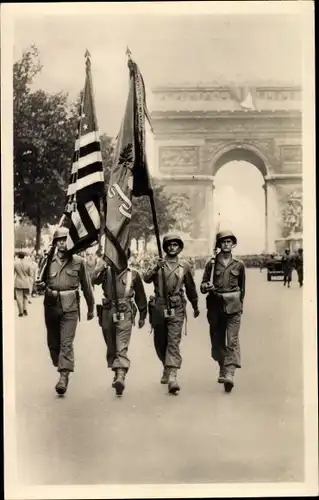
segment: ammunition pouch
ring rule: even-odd
[[[47,287],[45,294],[44,301],[44,305],[49,307],[53,307],[60,306],[63,312],[67,312],[78,311],[79,317],[80,320],[80,295],[78,289],[65,290],[61,291],[53,290]]]
[[[103,317],[103,309],[108,317],[112,316],[114,323],[127,318],[127,314],[132,314],[133,323],[137,310],[132,300],[128,298],[119,299],[117,305],[114,300],[104,297],[102,300],[102,319]],[[101,319],[102,323],[107,321],[105,316],[105,320]],[[117,316],[117,312],[120,314]]]
[[[206,298],[206,303],[207,309],[213,309],[214,307],[223,309],[226,314],[234,314],[242,311],[241,293],[240,291],[228,292],[218,293],[220,292],[212,291]]]
[[[159,296],[151,296],[148,305],[149,320],[152,327],[154,328],[165,324],[165,319],[174,316],[177,308],[181,306],[185,307],[186,302],[183,294],[179,293],[180,294],[173,294],[168,296],[168,306],[165,299],[166,298]]]
[[[240,299],[241,293],[240,291],[237,291],[233,292],[223,293],[223,298],[224,312],[228,314],[233,314],[237,313],[242,312],[242,304]]]
[[[54,307],[60,304],[60,295],[58,291],[50,289],[51,288],[46,288],[44,298],[44,305],[50,307]]]
[[[175,308],[185,304],[185,300],[183,296],[181,294],[178,294],[174,295],[169,295],[168,299],[169,301],[169,305],[170,307],[175,309]]]

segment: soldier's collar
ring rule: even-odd
[[[169,261],[166,256],[165,260],[168,266],[170,267],[174,265],[176,266],[174,267],[182,266],[180,267],[184,267],[184,265],[181,261],[178,255],[176,258],[177,259],[173,261]]]

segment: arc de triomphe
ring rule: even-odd
[[[260,171],[264,178],[266,228],[265,241],[265,251],[270,252],[275,249],[275,240],[281,236],[282,224],[282,211],[289,195],[293,192],[302,190],[302,172],[301,87],[282,85],[262,86],[250,86],[254,104],[254,109],[245,109],[233,96],[228,86],[200,87],[181,86],[177,87],[165,87],[153,89],[153,101],[152,121],[155,137],[153,175],[164,182],[170,192],[183,192],[190,197],[193,220],[192,249],[194,254],[206,254],[211,252],[215,222],[213,207],[214,176],[223,165],[234,160],[242,160],[250,162]]]

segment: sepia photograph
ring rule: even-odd
[[[4,4],[1,17],[2,228],[3,350],[5,499],[10,500],[73,498],[185,498],[190,497],[309,496],[318,494],[318,416],[317,393],[315,149],[314,142],[314,3],[310,2],[149,2]]]

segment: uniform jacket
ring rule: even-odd
[[[168,295],[172,295],[177,294],[185,288],[186,296],[191,303],[194,309],[198,309],[198,296],[191,266],[189,262],[185,259],[177,258],[176,262],[169,262],[165,257],[164,271],[166,279]],[[157,265],[153,265],[145,272],[143,278],[146,283],[154,283],[154,292],[156,297],[163,297],[163,285],[162,270],[158,269]]]
[[[282,258],[282,264],[284,269],[287,270],[292,270],[294,266],[294,256],[290,254],[288,255],[284,254]]]
[[[29,289],[30,287],[31,280],[32,276],[32,271],[30,263],[24,258],[22,259],[17,259],[14,264],[14,287],[18,289]]]
[[[56,254],[52,260],[49,270],[48,275],[47,285],[49,289],[59,291],[61,292],[69,290],[77,290],[80,286],[87,303],[88,312],[93,312],[94,306],[94,297],[90,279],[86,267],[85,260],[81,257],[75,254],[65,261],[61,262],[58,256]],[[67,294],[60,294],[66,297],[64,301],[65,302],[64,311],[70,311],[74,310],[75,304],[75,294],[70,294],[69,303],[68,305]]]
[[[219,254],[216,258],[213,277],[213,283],[216,289],[208,295],[225,294],[225,299],[230,292],[239,292],[239,299],[242,304],[245,296],[245,267],[243,262],[233,257],[232,256],[226,268]],[[212,259],[209,259],[205,265],[201,286],[202,293],[206,293],[206,285],[211,282]],[[234,304],[234,313],[236,308],[236,304]]]
[[[140,319],[145,319],[147,314],[147,300],[142,280],[137,270],[136,270],[129,267],[116,276],[116,286],[118,299],[122,299],[126,298],[134,300],[139,311]],[[114,300],[113,294],[111,268],[104,263],[99,263],[92,275],[92,283],[98,285],[102,285],[104,296],[110,300]],[[129,277],[128,273],[132,273]]]

